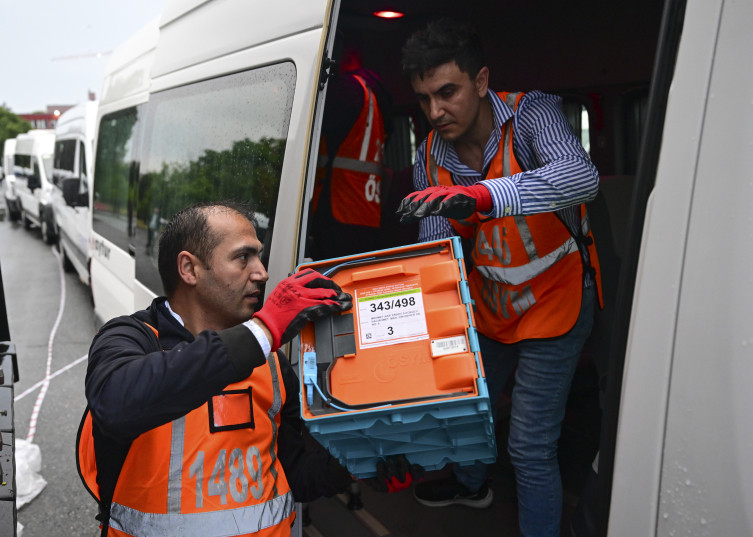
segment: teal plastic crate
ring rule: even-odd
[[[480,359],[478,341],[473,322],[472,307],[459,238],[450,238],[408,247],[391,249],[305,264],[298,268],[312,267],[326,274],[329,268],[341,266],[380,267],[395,259],[418,258],[428,252],[434,253],[441,248],[458,266],[457,296],[467,318],[465,354],[472,353],[475,364],[475,393],[454,392],[450,389],[440,394],[393,402],[383,405],[376,401],[372,407],[366,405],[340,406],[320,390],[324,383],[322,363],[317,369],[317,349],[304,342],[314,334],[314,330],[304,331],[298,346],[300,368],[302,417],[312,435],[357,478],[375,477],[378,461],[390,455],[405,455],[408,460],[429,470],[439,469],[449,463],[470,464],[479,461],[489,464],[495,462],[497,453],[491,405]],[[347,355],[352,359],[358,359],[359,346],[352,347],[335,344],[329,352],[335,356]],[[335,328],[336,336],[329,338],[341,342],[348,340]],[[342,321],[351,326],[357,325],[356,321]],[[432,262],[433,257],[427,257],[427,263]],[[316,407],[318,415],[311,415]],[[317,327],[317,338],[322,335]]]

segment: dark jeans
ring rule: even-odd
[[[516,475],[521,535],[525,537],[558,536],[562,509],[562,487],[557,456],[557,445],[572,380],[583,346],[592,329],[595,305],[595,285],[584,289],[580,315],[574,327],[566,334],[557,338],[527,340],[513,344],[503,344],[479,334],[480,349],[491,401],[496,403],[508,378],[517,365],[513,393],[508,450]],[[487,478],[488,465],[477,463],[470,466],[455,466],[455,474],[459,481],[471,490],[478,490]],[[493,415],[496,421],[496,404]]]

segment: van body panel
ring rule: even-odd
[[[133,286],[134,262],[131,256],[116,247],[106,239],[94,237],[90,270],[91,271],[92,291],[95,304],[95,313],[98,323],[102,324],[115,317],[123,315],[125,311],[134,313]]]
[[[283,0],[276,2],[267,2],[260,0],[231,0],[199,2],[192,0],[170,0],[166,4],[160,32],[159,50],[154,62],[153,73],[156,77],[197,64],[201,64],[244,49],[256,47],[264,43],[277,42],[283,37],[322,27],[328,2],[324,0],[310,0],[303,2],[292,0]]]
[[[721,17],[706,19],[706,28],[718,28],[697,162],[681,287],[671,379],[660,496],[658,535],[753,535],[753,386],[753,331],[751,327],[753,287],[750,269],[753,263],[753,228],[749,200],[753,199],[753,153],[750,149],[753,138],[753,70],[745,51],[753,50],[753,38],[749,24],[753,17],[753,3],[725,0],[721,5]]]
[[[143,92],[148,91],[151,74],[151,66],[153,62],[153,53],[159,33],[159,19],[154,19],[127,41],[116,49],[108,62],[102,88],[100,104],[103,108],[103,113],[108,113],[115,102],[120,106],[127,106],[131,104],[133,99],[138,99]]]
[[[53,185],[51,202],[55,224],[55,230],[61,252],[75,268],[82,282],[89,285],[89,243],[91,228],[90,194],[92,189],[94,156],[93,151],[94,136],[96,125],[97,101],[88,101],[75,106],[60,116],[55,129],[56,152],[53,173]],[[86,196],[88,204],[71,206],[63,197],[63,181],[77,179],[81,182],[78,189],[80,194]],[[71,170],[56,167],[63,162]]]
[[[751,478],[750,447],[753,443],[751,418],[753,366],[749,321],[750,315],[751,278],[738,274],[751,266],[750,211],[740,206],[751,196],[750,171],[753,167],[750,151],[734,150],[735,140],[750,145],[752,116],[749,104],[753,85],[748,63],[740,53],[753,45],[743,23],[753,15],[750,4],[717,1],[688,2],[680,48],[668,104],[656,184],[647,209],[624,371],[608,535],[750,535]]]

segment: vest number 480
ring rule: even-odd
[[[231,451],[229,463],[227,465],[227,449],[220,450],[205,491],[208,496],[219,496],[221,505],[226,505],[228,492],[236,503],[243,504],[247,499],[249,490],[255,499],[259,500],[263,496],[262,463],[262,457],[258,448],[252,446],[246,451],[245,460],[241,448],[236,448]],[[204,499],[204,451],[199,451],[189,470],[189,477],[196,477],[196,509],[202,509]],[[229,477],[225,477],[229,468]]]

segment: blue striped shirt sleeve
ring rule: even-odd
[[[515,153],[522,168],[530,170],[507,177],[487,179],[483,184],[490,190],[494,207],[489,216],[500,217],[518,214],[526,215],[557,210],[587,202],[595,198],[598,191],[599,179],[598,172],[580,142],[574,135],[561,108],[559,97],[535,91],[529,93],[521,100],[513,125]]]
[[[429,216],[419,220],[419,232],[418,241],[423,242],[441,239],[456,235],[453,227],[447,218],[439,216]],[[417,149],[413,171],[413,179],[415,191],[424,190],[430,186],[425,167],[426,157],[426,150],[427,140],[425,139]]]

